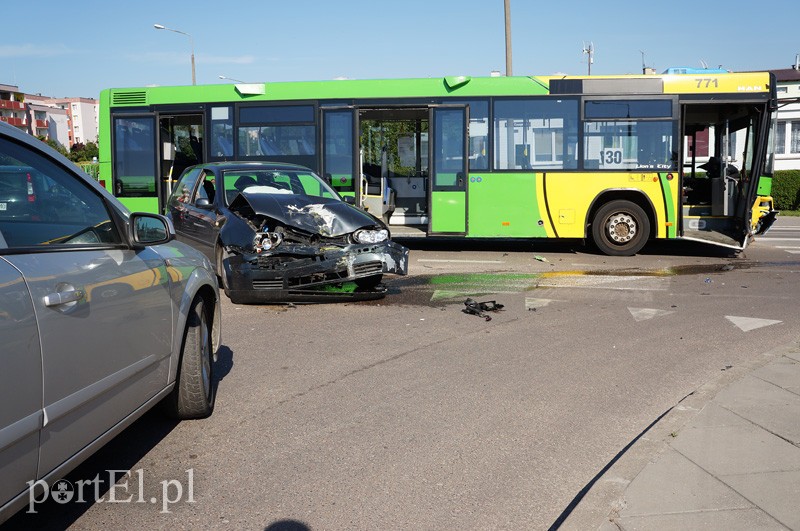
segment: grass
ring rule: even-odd
[[[780,216],[789,217],[800,217],[800,210],[781,210],[780,212]]]

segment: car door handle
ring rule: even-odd
[[[43,299],[45,306],[50,307],[77,302],[84,298],[85,294],[83,290],[68,289],[68,290],[61,291],[45,295]]]

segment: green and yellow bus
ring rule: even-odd
[[[770,129],[776,104],[775,81],[770,73],[716,73],[604,76],[454,77],[414,79],[254,83],[107,89],[100,96],[100,180],[131,209],[158,212],[183,169],[198,162],[233,160],[265,160],[297,163],[317,171],[340,192],[379,217],[383,217],[396,235],[416,231],[421,235],[475,238],[590,238],[602,252],[612,255],[634,255],[651,239],[690,239],[743,250],[756,230],[766,230],[774,218],[769,194],[772,154]]]

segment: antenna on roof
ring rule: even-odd
[[[590,41],[588,45],[584,42],[582,52],[588,55],[588,59],[587,63],[588,67],[588,75],[591,76],[591,66],[593,62],[593,58],[594,50],[593,43]]]
[[[654,74],[655,72],[655,68],[653,67],[649,67],[646,65],[645,56],[645,52],[641,50],[640,51],[640,52],[642,56],[642,74],[648,75],[649,74]]]
[[[700,63],[703,69],[708,69],[708,65],[707,64],[704,60],[700,59]]]

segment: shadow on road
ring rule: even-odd
[[[94,505],[94,500],[102,497],[107,498],[111,484],[109,480],[110,471],[130,471],[178,425],[178,421],[168,418],[163,412],[160,406],[156,406],[115,437],[65,477],[73,486],[83,482],[84,488],[84,502],[78,502],[76,497],[67,503],[58,503],[50,497],[42,503],[34,504],[33,509],[36,513],[28,513],[28,505],[2,525],[3,529],[65,529],[75,524],[80,517]],[[228,346],[221,346],[218,351],[218,358],[214,366],[214,383],[220,392],[219,383],[229,374],[233,367],[233,352]],[[124,479],[123,473],[119,472],[115,475],[117,480]],[[42,493],[37,499],[43,499]]]
[[[397,236],[392,239],[412,250],[464,252],[482,251],[489,252],[524,252],[570,254],[590,254],[603,256],[589,240],[571,239],[550,240],[544,239],[485,239],[424,237],[405,238]],[[733,249],[691,241],[667,240],[652,240],[645,247],[639,255],[663,255],[693,257],[728,258],[737,256],[737,252]]]

